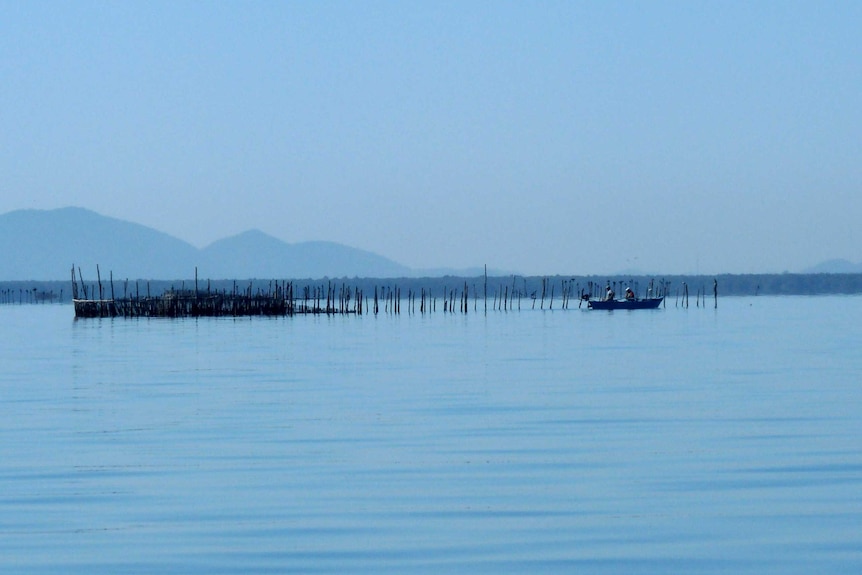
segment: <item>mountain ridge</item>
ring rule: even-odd
[[[0,214],[0,245],[8,247],[0,261],[0,281],[63,279],[73,265],[94,269],[98,265],[102,273],[119,278],[174,279],[191,277],[197,268],[202,275],[213,279],[236,278],[302,278],[375,276],[394,277],[411,275],[412,269],[378,254],[332,242],[319,241],[290,244],[258,230],[251,230],[216,241],[203,248],[198,248],[178,238],[143,225],[102,215],[82,207],[66,207],[50,210],[23,209]]]

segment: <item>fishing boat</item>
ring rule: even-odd
[[[615,299],[607,300],[587,300],[588,308],[598,310],[618,310],[653,309],[658,308],[664,298],[662,297],[654,297],[656,298],[633,299],[627,299],[619,300]]]

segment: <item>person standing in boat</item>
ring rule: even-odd
[[[606,296],[605,301],[611,301],[615,298],[615,293],[609,284],[606,287]]]
[[[627,287],[626,286],[625,293],[625,299],[628,300],[633,300],[635,299],[635,295],[631,288]]]

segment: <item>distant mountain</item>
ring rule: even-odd
[[[411,270],[386,258],[367,251],[346,247],[336,243],[319,241],[289,244],[257,230],[252,230],[232,237],[217,241],[202,250],[204,260],[211,269],[216,270],[215,276],[227,278],[311,278],[334,277],[397,277],[411,275]]]
[[[862,273],[862,262],[858,263],[854,263],[844,259],[832,259],[803,270],[803,273],[813,274],[818,273]]]
[[[169,235],[141,225],[104,216],[83,208],[70,207],[53,210],[19,210],[0,215],[0,245],[4,246],[0,260],[0,281],[25,280],[65,280],[73,263],[80,267],[86,279],[93,279],[98,265],[104,278],[112,271],[114,279],[189,279],[197,266],[201,278],[220,279],[239,279],[258,278],[279,279],[337,277],[395,277],[411,275],[411,269],[373,253],[329,242],[312,242],[289,244],[255,230],[215,242],[202,250]]]
[[[97,263],[106,276],[112,270],[115,277],[144,278],[181,278],[191,275],[198,251],[193,245],[141,225],[106,217],[85,209],[72,207],[53,210],[21,210],[0,215],[0,244],[4,247],[0,260],[0,280],[48,280],[65,279],[73,263],[80,265],[90,275],[94,274]]]
[[[439,278],[447,276],[463,278],[478,277],[485,275],[485,267],[475,266],[477,267],[459,268],[436,268],[414,269],[410,277],[420,278],[424,277],[435,278]],[[487,275],[490,277],[510,277],[514,275],[523,275],[521,273],[499,268],[487,268]]]

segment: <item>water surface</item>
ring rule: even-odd
[[[846,573],[862,571],[862,338],[860,297],[722,298],[718,310],[698,308],[627,312],[569,310],[346,317],[73,320],[71,306],[0,306],[0,573],[441,573]]]

